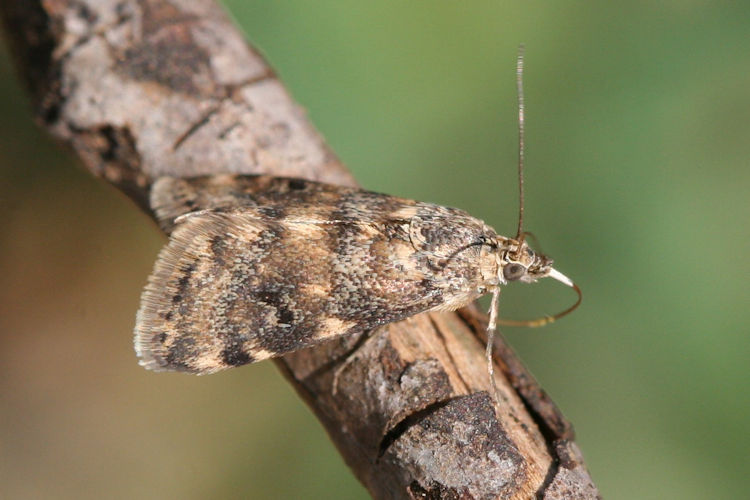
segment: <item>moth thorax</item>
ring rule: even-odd
[[[501,263],[501,256],[497,245],[483,245],[480,250],[480,255],[477,263],[478,269],[483,285],[488,288],[494,287],[503,282],[500,278],[502,276]]]

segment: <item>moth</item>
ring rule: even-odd
[[[497,322],[497,303],[500,287],[511,281],[532,282],[548,276],[578,290],[572,281],[552,267],[552,260],[528,247],[521,225],[515,238],[501,236],[482,221],[461,210],[367,191],[298,179],[243,175],[221,175],[191,178],[160,177],[152,185],[151,206],[170,240],[160,253],[144,291],[135,325],[135,347],[141,365],[149,369],[205,374],[282,355],[341,336],[364,332],[426,311],[453,311],[487,293],[493,293],[490,327],[493,333]],[[537,325],[554,320],[577,305],[565,312],[527,324]]]

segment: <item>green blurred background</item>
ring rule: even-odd
[[[515,59],[518,42],[526,43],[527,153],[527,224],[562,270],[578,282],[586,295],[580,311],[542,330],[507,329],[504,333],[574,425],[592,475],[606,499],[746,498],[750,464],[749,294],[750,261],[750,6],[744,2],[671,1],[605,2],[268,2],[226,1],[226,5],[365,188],[463,208],[509,235],[516,227],[516,148]],[[163,240],[155,226],[117,191],[94,179],[32,123],[28,103],[3,48],[0,65],[0,210],[0,498],[366,498],[366,493],[351,476],[317,422],[269,362],[203,378],[146,372],[137,365],[130,336],[141,289]],[[554,312],[574,299],[563,287],[542,283],[529,287],[509,287],[500,308],[510,318]]]

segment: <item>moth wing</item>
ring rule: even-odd
[[[204,374],[277,356],[342,335],[366,330],[435,307],[441,300],[439,290],[429,287],[422,272],[414,266],[403,265],[415,253],[408,236],[408,224],[396,224],[384,235],[384,226],[362,221],[279,220],[266,217],[259,212],[244,208],[236,213],[203,211],[180,218],[168,243],[161,252],[143,293],[135,327],[135,348],[143,367],[155,370],[173,370]]]
[[[152,184],[149,202],[162,229],[169,235],[174,228],[180,216],[204,210],[223,210],[228,211],[240,207],[244,210],[256,211],[271,219],[280,219],[279,213],[287,215],[290,210],[299,214],[325,216],[338,209],[342,199],[354,193],[361,193],[361,190],[300,179],[267,176],[263,175],[240,175],[225,174],[188,178],[160,177]]]
[[[238,237],[251,241],[265,231],[268,222],[247,216],[238,227],[238,221],[218,214],[202,212],[184,215],[173,231],[168,243],[160,252],[141,297],[141,304],[136,317],[135,335],[135,349],[141,365],[152,370],[169,370],[210,373],[221,369],[224,362],[220,342],[210,336],[212,317],[195,317],[197,308],[215,309],[210,302],[206,303],[207,294],[201,293],[200,286],[209,284],[212,280],[212,269],[221,264],[220,256],[215,253],[216,246],[223,239]]]

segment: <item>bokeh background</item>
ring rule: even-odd
[[[581,448],[600,491],[609,499],[745,498],[750,472],[749,280],[750,276],[750,6],[746,3],[691,0],[648,2],[330,2],[231,0],[226,7],[275,68],[333,147],[366,188],[467,209],[505,234],[514,233],[516,221],[516,149],[515,58],[518,42],[526,43],[527,155],[527,227],[538,235],[546,252],[585,290],[584,304],[578,312],[542,330],[506,329],[504,333],[575,426]],[[72,158],[32,124],[27,101],[2,46],[0,66],[0,498],[366,498],[318,424],[269,362],[203,378],[146,372],[137,365],[130,336],[140,293],[163,239],[156,227],[116,190],[90,177]],[[525,318],[555,311],[574,299],[564,287],[542,283],[529,287],[509,287],[501,302],[504,315]]]

